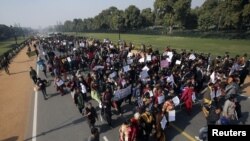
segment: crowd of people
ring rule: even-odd
[[[241,116],[239,100],[237,102],[237,97],[240,93],[240,88],[244,83],[245,79],[249,73],[249,63],[246,53],[242,56],[230,56],[228,52],[223,56],[218,56],[214,58],[209,54],[198,53],[185,50],[177,51],[168,47],[162,53],[144,45],[139,50],[135,51],[133,44],[120,41],[116,44],[107,39],[102,41],[95,39],[62,35],[39,39],[36,44],[40,52],[38,63],[40,70],[44,72],[45,80],[49,72],[54,79],[54,84],[62,96],[69,90],[79,111],[87,120],[92,134],[89,140],[97,140],[99,134],[95,127],[96,118],[98,118],[96,109],[92,105],[88,98],[89,96],[98,104],[101,109],[101,114],[110,126],[112,126],[112,115],[115,114],[122,116],[124,111],[122,103],[126,102],[134,105],[135,112],[133,117],[125,121],[121,126],[119,130],[120,141],[147,141],[152,138],[158,141],[166,141],[166,136],[164,130],[168,123],[173,120],[174,112],[177,105],[184,103],[187,116],[192,114],[192,104],[200,99],[204,116],[208,120],[207,124],[234,124]],[[30,73],[32,79],[42,91],[45,101],[48,97],[46,91],[46,81]],[[204,140],[206,129],[203,127],[197,140]]]

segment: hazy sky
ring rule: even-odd
[[[153,8],[154,0],[0,0],[0,24],[4,24],[8,25],[19,24],[23,27],[30,27],[34,28],[45,27],[50,25],[54,25],[59,21],[63,23],[66,20],[71,20],[75,18],[82,18],[94,17],[103,10],[113,6],[123,10],[127,8],[130,5],[135,5],[140,9],[149,8],[147,7]],[[202,4],[205,0],[192,0],[192,7],[198,6]]]

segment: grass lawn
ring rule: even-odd
[[[15,40],[12,38],[4,41],[0,41],[0,55],[1,55],[10,49],[11,49],[11,46],[12,48],[15,44]],[[23,37],[19,37],[17,41],[18,45],[19,44],[24,41]]]
[[[214,56],[223,55],[224,55],[225,52],[229,52],[231,56],[239,55],[243,55],[245,53],[249,54],[248,55],[249,57],[250,53],[250,40],[240,40],[218,39],[197,38],[187,37],[174,37],[158,35],[145,35],[125,34],[121,34],[121,39],[126,41],[127,43],[131,42],[135,44],[135,46],[139,48],[142,43],[146,45],[147,46],[152,45],[153,48],[158,49],[161,51],[165,49],[168,46],[175,49],[182,49],[191,50],[191,49],[197,52],[210,53]],[[111,33],[78,33],[78,37],[79,36],[91,37],[103,40],[104,38],[108,38],[114,42],[115,43],[117,43],[118,39],[118,32],[117,34]],[[75,35],[75,33],[66,33],[69,34]]]

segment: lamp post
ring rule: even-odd
[[[17,46],[17,38],[16,31],[14,30],[12,25],[10,26],[12,34],[14,33],[14,39]]]
[[[120,24],[121,22],[120,15],[118,15],[117,25],[118,27],[118,36],[120,42]]]

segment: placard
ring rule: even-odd
[[[189,59],[191,60],[195,60],[196,58],[194,54],[190,54]]]
[[[142,58],[140,59],[139,60],[140,64],[141,63],[145,62],[145,60],[146,59]]]
[[[161,103],[165,102],[165,97],[166,96],[162,95],[157,97],[158,100],[158,104],[163,104]]]
[[[56,85],[59,87],[63,85],[64,84],[63,80],[60,79],[60,80],[56,82]]]
[[[69,57],[67,57],[67,61],[70,62],[71,62],[71,58]]]
[[[140,74],[140,78],[143,79],[147,78],[148,76],[148,74],[146,70],[143,70]]]
[[[93,70],[104,69],[104,66],[95,66],[93,69]]]
[[[149,91],[149,96],[152,97],[154,96],[152,91]]]
[[[164,130],[166,126],[167,122],[167,120],[165,116],[164,115],[160,123],[161,124],[161,128]]]
[[[172,98],[173,104],[174,102],[175,107],[179,105],[180,104],[180,100],[178,96],[174,96],[176,97]]]
[[[123,67],[124,72],[128,72],[130,70],[130,66],[128,65]]]
[[[176,60],[176,65],[180,65],[181,63],[181,61],[180,60]]]
[[[146,66],[145,66],[141,69],[144,70],[148,71],[150,69]]]
[[[131,94],[131,90],[132,86],[130,84],[129,86],[123,89],[118,90],[114,92],[114,95],[113,100],[116,101],[120,100],[126,97]]]
[[[174,110],[172,110],[168,112],[169,118],[168,117],[169,121],[170,122],[175,121],[176,117],[175,119],[176,115],[176,111]]]
[[[151,55],[147,55],[146,58],[147,61],[151,61],[152,59]]]
[[[114,78],[115,77],[117,73],[115,72],[114,72],[110,74],[109,77],[110,78]]]
[[[133,53],[131,52],[129,52],[127,56],[129,58],[133,56]]]
[[[169,64],[167,60],[162,60],[160,63],[161,68],[168,68]]]

